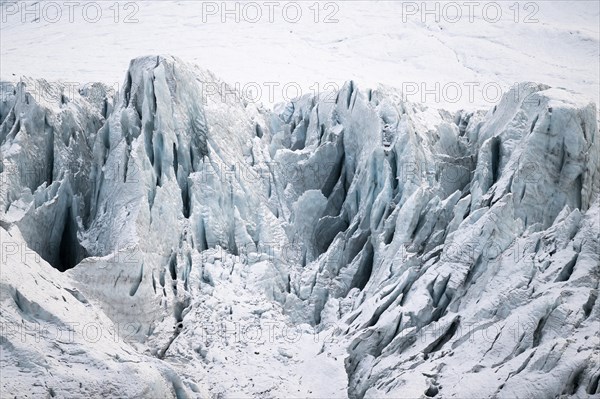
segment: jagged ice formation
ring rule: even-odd
[[[492,110],[449,113],[402,101],[402,93],[387,87],[363,91],[350,81],[338,92],[304,96],[270,111],[227,95],[230,89],[209,72],[167,56],[134,58],[120,94],[98,83],[67,96],[65,86],[34,80],[3,84],[0,107],[2,267],[0,293],[2,308],[2,393],[54,396],[259,397],[507,397],[600,397],[600,304],[597,300],[600,277],[600,149],[596,108],[568,91],[528,82],[516,86]],[[34,326],[59,331],[73,322],[97,327],[101,337],[96,341],[75,327],[72,339],[42,336],[33,347]],[[35,85],[54,95],[36,96],[31,90]]]

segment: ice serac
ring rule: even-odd
[[[239,99],[232,89],[209,72],[167,56],[149,56],[132,60],[121,93],[96,83],[74,94],[61,85],[28,79],[14,86],[5,83],[0,106],[2,228],[19,237],[64,275],[45,267],[38,272],[50,279],[63,278],[107,320],[128,328],[128,344],[162,366],[170,395],[268,396],[363,397],[584,397],[600,395],[600,305],[597,300],[600,276],[600,148],[595,104],[586,103],[569,91],[531,83],[516,85],[492,110],[451,114],[404,101],[401,93],[393,89],[362,90],[349,81],[337,92],[303,96],[271,111]],[[259,326],[270,333],[273,323],[335,338],[326,341],[281,339],[260,344],[231,333],[235,326]],[[38,84],[55,95],[49,98],[32,95]],[[324,382],[315,375],[320,364],[329,380]],[[206,328],[222,333],[207,338]]]
[[[304,157],[305,172],[313,176],[311,164],[330,179],[307,187],[306,178],[290,183],[293,192],[320,189],[329,201],[311,235],[318,246],[317,258],[298,271],[292,281],[293,290],[286,300],[286,311],[296,318],[314,324],[336,323],[350,353],[346,360],[350,397],[555,397],[561,395],[585,396],[598,393],[600,323],[596,301],[600,275],[598,209],[600,170],[596,106],[580,101],[568,91],[530,83],[517,86],[489,113],[436,114],[400,100],[400,95],[388,90],[360,93],[350,81],[337,95],[334,104],[308,96],[293,103],[291,116],[279,115],[291,127],[282,129],[280,143],[289,143],[288,152],[297,141],[297,126],[308,126],[305,140],[294,153]],[[323,158],[323,149],[332,142],[339,144],[343,155]],[[317,201],[305,205],[301,196],[294,209],[303,206],[312,219]],[[465,378],[479,383],[466,385],[460,382]]]
[[[417,125],[422,115],[411,115],[410,108],[398,101],[396,106],[407,123],[390,136],[385,121],[371,126],[371,137],[388,134],[388,145],[372,149],[366,144],[342,208],[349,217],[349,229],[339,234],[326,253],[303,273],[316,276],[314,288],[303,304],[315,313],[314,321],[342,319],[341,334],[349,341],[349,356],[346,360],[350,397],[415,397],[419,395],[453,397],[554,397],[562,394],[583,395],[597,392],[599,322],[589,309],[588,298],[595,298],[599,281],[598,218],[599,144],[594,105],[577,102],[568,92],[525,83],[507,94],[489,114],[472,116],[464,130],[440,118],[434,131]],[[358,96],[352,103],[358,109],[361,100],[372,104],[366,115],[349,113],[349,118],[368,119],[383,106],[372,98]],[[546,357],[558,356],[548,379],[537,374]],[[321,289],[331,277],[348,290],[337,296],[334,291]],[[549,237],[562,230],[569,235],[559,243]],[[346,133],[353,120],[337,119]],[[459,382],[466,377],[481,383],[465,386]],[[396,159],[396,166],[389,167],[389,158]],[[580,279],[572,274],[578,268]]]
[[[131,62],[123,90],[112,113],[94,143],[94,159],[91,175],[95,186],[91,207],[94,219],[83,235],[82,243],[90,256],[72,273],[105,304],[106,311],[114,320],[139,322],[139,338],[143,339],[164,322],[169,330],[182,321],[182,312],[189,306],[191,285],[199,283],[190,281],[193,254],[218,246],[233,254],[255,252],[258,244],[284,233],[269,209],[267,199],[269,180],[261,177],[267,169],[261,152],[254,149],[257,124],[264,124],[264,118],[258,110],[249,109],[227,97],[220,91],[230,90],[209,73],[186,65],[168,57],[144,57]],[[207,98],[208,86],[220,90]]]
[[[92,147],[97,131],[101,128],[110,109],[113,94],[110,89],[100,84],[90,85],[76,92],[68,84],[50,84],[42,80],[27,79],[15,85],[2,83],[0,139],[2,144],[2,191],[0,199],[4,222],[18,225],[26,242],[47,261],[60,270],[65,270],[74,266],[86,256],[85,249],[80,246],[77,236],[90,221],[90,206],[92,191],[89,179],[92,163]]]

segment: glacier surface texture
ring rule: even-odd
[[[169,56],[151,56],[132,59],[120,93],[98,82],[71,94],[63,84],[31,79],[2,84],[0,103],[1,385],[1,397],[171,397],[459,398],[600,398],[600,233],[600,146],[596,106],[566,90],[535,83],[516,84],[493,109],[446,112],[406,101],[395,88],[361,89],[350,80],[337,92],[306,95],[270,110],[241,100],[212,73]],[[42,87],[50,95],[40,96],[31,89]]]

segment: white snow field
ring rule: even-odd
[[[313,21],[261,23],[223,23],[194,14],[200,3],[138,2],[137,24],[110,23],[108,14],[94,26],[88,22],[22,23],[10,18],[22,3],[3,2],[2,46],[0,104],[0,397],[116,398],[600,398],[600,139],[598,125],[598,2],[536,3],[537,24],[498,22],[402,22],[401,2],[339,2],[338,24],[322,25]],[[452,103],[407,95],[406,76],[416,82],[496,82],[506,90],[497,102],[474,98]],[[272,107],[231,94],[237,82],[298,82],[304,87],[330,81],[340,82],[338,89],[318,94],[310,92]],[[518,3],[522,20],[526,3]]]
[[[172,54],[212,71],[232,86],[239,85],[247,98],[267,104],[290,99],[300,90],[304,94],[340,87],[347,80],[353,80],[363,88],[376,88],[380,83],[405,89],[407,99],[453,109],[493,106],[508,89],[523,81],[533,81],[573,90],[597,102],[600,91],[599,50],[600,5],[598,1],[522,1],[476,2],[460,1],[438,2],[408,1],[322,1],[276,2],[270,7],[268,1],[233,2],[213,1],[115,1],[93,2],[18,2],[4,1],[2,8],[0,78],[11,81],[23,76],[82,83],[99,81],[116,86],[121,85],[123,71],[132,57],[149,54]]]

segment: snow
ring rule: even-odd
[[[375,88],[381,83],[403,89],[408,100],[427,103],[448,109],[490,107],[511,87],[522,81],[532,81],[573,90],[599,103],[600,77],[598,68],[600,7],[595,1],[518,2],[518,15],[513,2],[499,2],[501,19],[496,22],[496,8],[480,2],[471,12],[465,2],[438,2],[438,13],[426,14],[436,4],[424,5],[420,2],[372,1],[319,2],[317,22],[313,2],[298,2],[303,16],[295,23],[292,9],[284,12],[286,2],[280,3],[269,20],[269,7],[256,1],[261,18],[256,24],[250,9],[238,11],[239,23],[232,14],[222,21],[225,11],[234,7],[219,2],[159,1],[97,2],[102,7],[98,22],[86,22],[95,21],[96,9],[84,10],[83,5],[73,8],[71,24],[67,6],[60,7],[62,14],[55,23],[54,10],[33,7],[12,9],[3,1],[4,19],[1,30],[0,79],[11,80],[26,76],[83,83],[101,81],[115,87],[122,85],[122,72],[133,56],[159,53],[172,54],[212,71],[233,86],[238,85],[244,96],[268,104],[291,99],[300,89],[303,94],[340,88],[346,80],[354,80],[361,87]],[[216,14],[209,13],[208,3],[217,7]],[[30,15],[18,13],[23,9],[35,10]],[[36,16],[41,16],[40,22],[32,22]]]
[[[170,396],[172,387],[170,368],[150,357],[138,353],[123,339],[129,335],[126,327],[122,330],[102,313],[98,306],[89,302],[74,286],[74,282],[67,276],[54,269],[25,244],[17,229],[6,230],[1,227],[0,231],[3,248],[1,273],[2,283],[0,291],[2,306],[1,324],[2,328],[0,362],[2,369],[1,391],[5,394],[44,397],[48,396],[71,397],[76,394],[91,397],[141,396],[149,394]]]
[[[3,83],[0,101],[0,239],[2,395],[157,397],[474,397],[597,397],[600,393],[600,300],[600,148],[597,103],[586,97],[598,82],[583,61],[570,77],[562,68],[575,60],[590,60],[597,48],[596,6],[581,2],[572,7],[540,5],[540,15],[552,22],[518,26],[511,34],[482,20],[470,26],[405,22],[406,36],[373,36],[405,51],[412,63],[401,77],[385,68],[383,45],[374,50],[367,39],[343,23],[331,30],[304,21],[287,41],[287,24],[253,25],[258,38],[270,38],[295,56],[293,64],[275,52],[238,49],[236,63],[226,55],[235,45],[202,53],[230,82],[273,71],[253,64],[259,56],[276,70],[269,80],[297,72],[300,79],[321,73],[352,78],[332,93],[307,94],[271,109],[227,95],[231,88],[210,71],[170,55],[141,56],[130,61],[120,90],[99,83],[72,92],[67,84],[27,78],[17,84]],[[419,76],[485,79],[501,64],[505,83],[533,72],[541,81],[518,83],[495,104],[454,113],[407,100],[399,80],[418,72]],[[105,21],[96,26],[125,47],[110,54],[96,51],[82,64],[98,75],[110,75],[119,58],[150,38],[172,38],[159,23],[153,32],[141,22],[129,33]],[[397,2],[339,4],[365,32],[399,25],[379,12],[395,15]],[[74,322],[98,326],[103,333],[98,340],[86,334],[69,341],[43,336],[33,346],[19,335],[23,324],[56,330]],[[540,58],[553,63],[544,69],[513,47],[517,37],[553,34],[573,57],[553,56],[534,40]],[[160,21],[185,21],[192,5],[147,2],[156,23],[158,10],[166,13]],[[316,63],[300,38],[336,50]],[[32,33],[15,23],[3,25],[2,36],[30,40]],[[242,22],[231,27],[239,43],[253,43]],[[350,42],[328,43],[347,28]],[[58,61],[51,61],[41,75],[58,73]],[[580,24],[574,39],[564,34],[572,22]],[[222,35],[196,45],[215,45],[226,36]],[[108,34],[111,29],[133,39],[125,41]],[[174,49],[194,37],[182,34]],[[386,78],[391,85],[366,88]],[[40,29],[50,37],[57,24]],[[35,95],[42,86],[54,96]],[[213,22],[212,34],[227,25]],[[435,47],[441,38],[452,48]],[[360,51],[371,52],[356,64]],[[405,40],[418,40],[420,51]],[[8,62],[22,46],[15,44]]]

